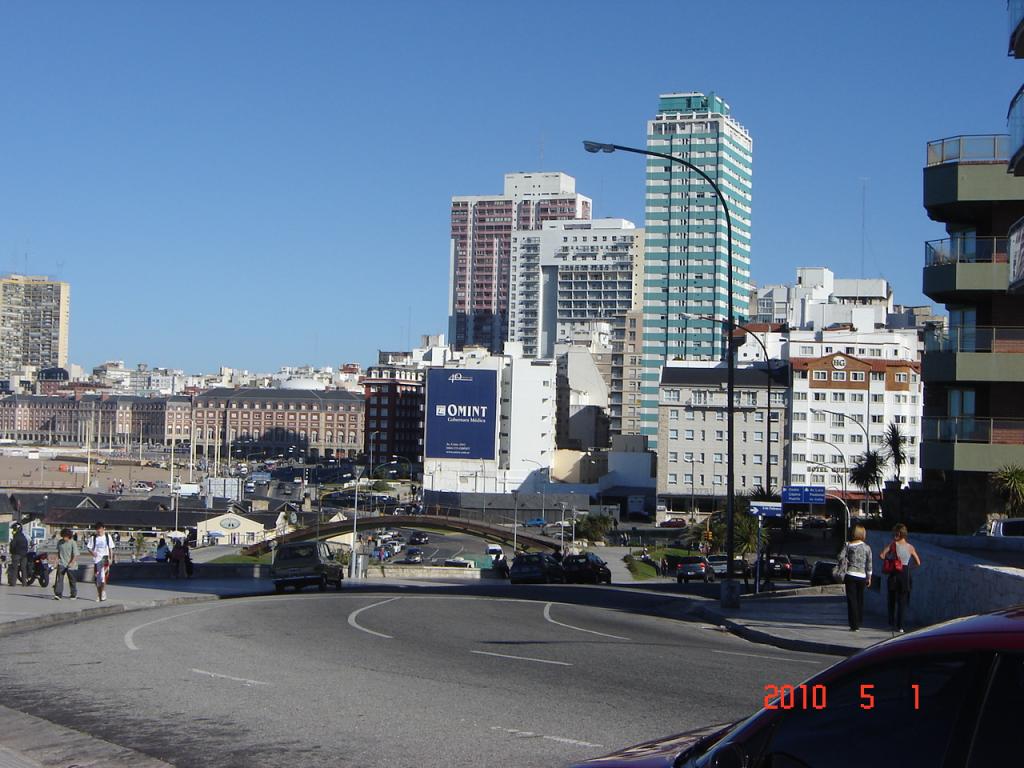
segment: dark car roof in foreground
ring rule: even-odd
[[[830,679],[863,666],[876,664],[887,659],[921,655],[934,652],[943,653],[972,650],[989,651],[1024,651],[1024,604],[988,613],[956,619],[878,643],[822,671],[815,678]],[[689,731],[624,749],[613,754],[579,763],[578,766],[616,766],[657,767],[673,765],[679,752],[693,744],[699,736],[711,735],[722,728],[721,724]]]

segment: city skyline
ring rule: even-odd
[[[785,282],[798,266],[828,266],[841,275],[859,277],[863,242],[865,277],[886,276],[903,304],[927,303],[919,285],[924,241],[944,234],[919,204],[924,142],[949,135],[1006,131],[1001,115],[1017,83],[997,43],[1006,32],[1003,3],[973,7],[973,24],[962,26],[962,4],[865,4],[839,24],[821,5],[671,9],[664,17],[668,26],[728,25],[731,56],[715,56],[715,35],[688,40],[685,58],[670,47],[652,48],[644,58],[599,60],[585,55],[619,5],[605,2],[585,16],[571,6],[546,8],[543,28],[521,19],[492,30],[497,11],[455,3],[462,27],[492,29],[483,39],[468,34],[462,47],[437,44],[452,35],[443,15],[405,3],[356,10],[313,3],[296,13],[263,6],[222,5],[199,12],[158,4],[109,6],[105,14],[88,13],[72,6],[20,7],[7,14],[0,61],[19,75],[0,86],[9,103],[20,105],[0,131],[11,160],[0,189],[0,270],[53,276],[75,286],[69,360],[88,368],[112,357],[189,370],[214,370],[219,364],[259,371],[307,363],[373,362],[377,348],[403,348],[423,334],[445,331],[449,242],[444,212],[453,196],[491,190],[504,172],[563,171],[594,201],[593,215],[643,222],[643,164],[623,157],[596,161],[579,146],[585,138],[639,145],[660,92],[719,92],[755,138],[752,278],[758,284]],[[550,73],[547,59],[564,50],[584,63],[570,90]],[[928,54],[945,37],[977,53],[961,61]],[[521,69],[520,82],[488,87],[513,59]],[[410,124],[418,137],[400,163],[386,152],[407,139]],[[645,30],[624,25],[616,34],[640,46]],[[537,54],[519,57],[522,36],[528,35]],[[353,23],[388,36],[347,34]],[[379,205],[399,184],[402,204]],[[477,99],[467,106],[466,86],[476,88]],[[862,56],[866,38],[872,39],[872,57]]]

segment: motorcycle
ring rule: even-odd
[[[44,553],[32,553],[31,551],[28,555],[29,567],[29,575],[27,584],[32,585],[37,579],[40,586],[45,588],[49,585],[50,575],[53,568],[49,561],[48,556]]]

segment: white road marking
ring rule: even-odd
[[[506,733],[517,737],[524,738],[534,737],[575,746],[595,748],[603,748],[601,744],[596,744],[570,738],[545,735],[533,732],[495,726],[491,726],[490,730]]]
[[[628,641],[629,638],[587,629],[571,625],[555,620],[551,617],[550,610],[553,603],[549,602],[544,605],[543,615],[546,621],[556,625],[577,631],[614,639]]]
[[[223,679],[242,683],[248,686],[265,685],[269,685],[270,683],[251,679],[235,677],[223,674],[193,668],[191,671],[198,674],[208,676],[212,678]]]
[[[758,654],[737,652],[713,649],[712,650],[713,653],[748,657],[791,662],[819,665],[823,663],[815,660],[799,659]]]
[[[502,658],[527,661],[563,666],[573,666],[572,663],[543,659],[510,655],[476,650],[472,650],[470,653]]]
[[[134,641],[134,635],[139,630],[157,624],[191,614],[209,610],[217,604],[214,604],[191,610],[178,613],[138,625],[127,631],[124,635],[124,642],[129,649],[135,651],[139,650]]]
[[[358,609],[350,613],[347,620],[349,625],[363,632],[379,637],[387,639],[393,639],[393,636],[374,631],[366,628],[360,625],[356,622],[356,617],[361,613],[366,610],[400,599],[399,597],[393,597]]]

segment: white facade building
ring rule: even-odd
[[[893,292],[885,279],[850,279],[836,278],[831,270],[823,267],[798,268],[796,283],[791,285],[770,285],[758,289],[754,323],[784,323],[795,329],[821,329],[840,324],[850,324],[861,330],[871,330],[880,326],[884,327],[894,310]]]
[[[495,440],[494,459],[440,459],[424,455],[424,491],[443,491],[509,493],[524,486],[531,487],[548,482],[555,451],[556,384],[556,367],[554,361],[529,359],[523,355],[521,345],[513,342],[506,344],[504,354],[495,355],[482,348],[470,348],[455,353],[445,366],[445,370],[492,370],[497,372],[499,410]]]
[[[521,342],[527,356],[552,358],[556,344],[566,344],[587,335],[595,322],[607,322],[613,327],[613,337],[622,338],[625,313],[642,302],[642,274],[643,232],[626,219],[607,219],[545,222],[541,230],[513,232],[511,270],[509,290],[509,321],[508,340]]]

